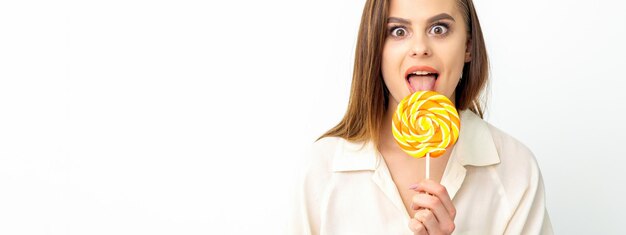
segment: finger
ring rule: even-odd
[[[413,219],[410,220],[409,227],[411,231],[412,231],[414,235],[428,235],[428,234],[423,224],[419,221],[413,218]]]
[[[425,192],[433,195],[437,197],[445,208],[452,219],[454,219],[456,215],[456,210],[445,187],[437,182],[428,179],[412,186],[411,189],[420,192]]]
[[[414,196],[411,206],[412,209],[418,210],[421,208],[427,208],[431,210],[437,220],[439,224],[439,228],[445,233],[450,233],[454,231],[455,227],[454,220],[454,216],[449,214],[448,209],[444,206],[442,201],[436,195],[427,193],[425,191],[421,191],[424,193],[420,193]]]
[[[438,200],[436,196],[423,193],[418,194],[413,197],[414,201],[412,203],[411,208],[420,211],[429,211],[433,216],[438,224],[437,223],[437,227],[439,231],[445,234],[449,234],[453,232],[455,228],[454,219],[450,217],[446,209],[441,204]],[[430,235],[432,230],[428,225],[426,227]]]
[[[452,219],[448,213],[447,209],[443,206],[441,202],[436,196],[425,193],[421,193],[414,195],[412,199],[411,208],[415,210],[427,209],[431,211],[435,216],[438,222],[447,225],[453,222]]]
[[[415,219],[423,224],[422,225],[426,228],[427,233],[430,235],[435,235],[442,234],[442,232],[440,228],[440,225],[436,219],[435,216],[430,210],[426,209],[421,209],[423,210],[418,210],[414,215],[414,219]]]

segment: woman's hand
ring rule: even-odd
[[[425,180],[412,186],[409,188],[418,192],[412,199],[412,208],[415,212],[409,224],[410,229],[416,234],[429,234],[427,235],[451,234],[455,228],[454,219],[456,214],[456,210],[445,187],[437,182],[430,180]]]

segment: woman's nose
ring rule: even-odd
[[[431,56],[432,52],[426,38],[421,37],[417,37],[413,40],[413,44],[410,53],[411,57]]]

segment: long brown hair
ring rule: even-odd
[[[388,89],[384,83],[381,70],[383,45],[387,36],[386,27],[388,15],[389,0],[368,0],[365,4],[361,19],[357,40],[352,82],[349,101],[347,110],[342,120],[319,138],[331,136],[341,137],[351,141],[362,141],[371,140],[378,147],[379,133],[387,106],[389,95]],[[470,40],[470,47],[471,61],[464,64],[462,77],[455,90],[456,95],[455,99],[456,109],[461,110],[469,109],[483,118],[484,103],[479,99],[488,79],[488,58],[480,24],[472,0],[457,0],[458,6],[462,12]]]

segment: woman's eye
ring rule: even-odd
[[[406,36],[407,32],[406,29],[402,28],[394,28],[393,30],[392,28],[391,34],[392,36],[397,37],[402,37]]]
[[[436,25],[432,27],[430,31],[431,34],[440,35],[446,34],[448,32],[448,28],[446,26],[442,25]]]

